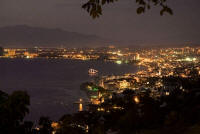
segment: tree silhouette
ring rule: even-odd
[[[20,131],[21,125],[26,114],[29,113],[29,109],[28,106],[30,105],[30,101],[29,96],[26,92],[22,91],[16,91],[9,95],[1,91],[0,92],[0,131],[5,134],[10,133],[15,133],[15,134]]]
[[[4,52],[3,48],[0,46],[0,56],[3,56]]]
[[[50,117],[40,117],[39,122],[40,127],[41,125],[40,133],[43,134],[51,134],[51,133],[53,129],[51,126],[52,121],[48,118]]]
[[[160,13],[161,17],[164,13],[167,13],[171,15],[173,14],[173,13],[172,9],[168,6],[166,2],[168,0],[136,0],[136,4],[138,5],[137,11],[136,9],[137,14],[141,14],[145,12],[147,10],[151,9],[152,6],[157,6],[161,7]],[[96,18],[100,17],[101,14],[102,16],[102,7],[107,4],[117,2],[115,1],[120,1],[118,0],[88,0],[88,2],[82,5],[82,8],[86,10],[90,15],[91,16],[94,18]]]

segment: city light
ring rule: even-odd
[[[134,96],[133,99],[136,104],[140,103],[140,101],[138,97],[139,96]]]
[[[121,60],[117,60],[116,63],[120,65],[121,63],[122,65],[122,61]]]

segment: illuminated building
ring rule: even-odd
[[[33,58],[38,57],[38,54],[34,53],[25,52],[24,55],[26,58]]]
[[[78,101],[80,102],[79,105],[79,111],[83,111],[83,103],[82,105],[83,100],[81,99]]]
[[[197,52],[197,54],[200,54],[200,49],[198,49]]]
[[[81,102],[79,105],[79,111],[83,111],[83,104]]]
[[[159,69],[158,75],[161,76],[161,69]]]
[[[90,100],[92,104],[97,105],[99,105],[101,102],[100,103],[99,99],[95,98],[97,99],[94,98],[91,98]]]
[[[109,56],[108,59],[111,60],[117,60],[118,59],[117,56]]]
[[[136,55],[136,60],[140,60],[140,54],[138,52]]]
[[[134,77],[134,79],[137,81],[135,82],[140,82],[140,79],[138,77]]]
[[[130,83],[125,80],[119,82],[119,87],[120,89],[124,89],[130,87]]]
[[[104,88],[104,80],[102,80],[104,79],[100,80],[100,82],[99,86]]]
[[[5,55],[5,57],[11,57],[11,58],[15,57],[16,53],[16,49],[4,49]]]

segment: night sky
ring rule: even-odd
[[[120,0],[114,4],[111,4],[103,8],[103,15],[98,19],[93,20],[86,11],[81,8],[82,4],[88,0],[0,0],[0,25],[1,27],[5,26],[27,24],[26,25],[43,27],[54,28],[60,28],[69,31],[77,32],[85,34],[93,34],[101,37],[106,38],[113,40],[130,44],[138,44],[149,45],[156,44],[160,45],[167,44],[184,44],[195,43],[200,44],[200,0],[168,0],[168,5],[172,8],[174,12],[173,16],[168,15],[162,16],[159,15],[160,7],[155,7],[150,10],[143,15],[137,15],[136,12],[137,4],[136,6],[135,0]]]

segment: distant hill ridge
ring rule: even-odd
[[[51,46],[49,47],[56,46],[76,47],[96,46],[97,45],[104,45],[105,43],[104,39],[94,35],[87,35],[79,33],[74,32],[70,32],[60,29],[54,29],[38,27],[33,27],[25,25],[17,25],[15,26],[11,26],[1,27],[0,30],[0,46],[9,47],[9,46],[22,47],[44,46]]]

